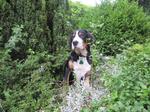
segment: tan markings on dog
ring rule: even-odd
[[[86,49],[82,49],[84,50],[80,50],[80,52],[83,56],[87,56],[87,52],[88,53]]]
[[[84,41],[83,46],[85,48],[87,48],[88,43],[85,43]]]
[[[80,49],[79,48],[75,48],[75,52],[79,55],[80,53]]]
[[[91,74],[91,71],[89,71],[85,74],[84,85],[86,87],[90,87]]]
[[[84,47],[84,49],[75,48],[75,52],[78,54],[80,54],[84,56],[87,56],[87,51]]]
[[[74,68],[73,61],[71,60],[67,63],[69,64],[69,68],[72,69]]]

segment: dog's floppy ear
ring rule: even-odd
[[[74,32],[72,32],[69,37],[69,46],[71,50],[72,48],[72,43],[74,35]]]
[[[87,37],[88,37],[87,40],[89,43],[95,42],[95,38],[92,33],[88,32]]]

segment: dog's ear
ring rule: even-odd
[[[69,36],[69,46],[71,50],[72,48],[72,43],[74,35],[74,32],[72,32]]]
[[[95,38],[91,32],[88,32],[87,37],[88,44],[89,43],[95,42]]]

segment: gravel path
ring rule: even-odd
[[[99,100],[105,95],[107,94],[107,91],[103,86],[100,79],[101,79],[101,75],[100,75],[102,71],[101,72],[101,68],[105,67],[105,68],[107,67],[105,62],[107,61],[107,57],[105,60],[105,58],[103,59],[104,63],[102,65],[97,68],[96,69],[95,73],[92,74],[94,74],[94,78],[92,82],[92,87],[87,89],[86,89],[79,84],[75,83],[75,85],[69,87],[69,89],[67,93],[67,94],[64,99],[63,104],[61,107],[61,112],[80,112],[80,110],[84,107],[88,107],[92,101]]]

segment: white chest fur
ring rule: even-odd
[[[85,74],[91,70],[91,66],[87,61],[86,57],[79,57],[79,61],[78,59],[77,62],[73,62],[74,68],[74,70],[73,71],[76,76],[77,80],[80,81],[83,76],[84,79]]]

